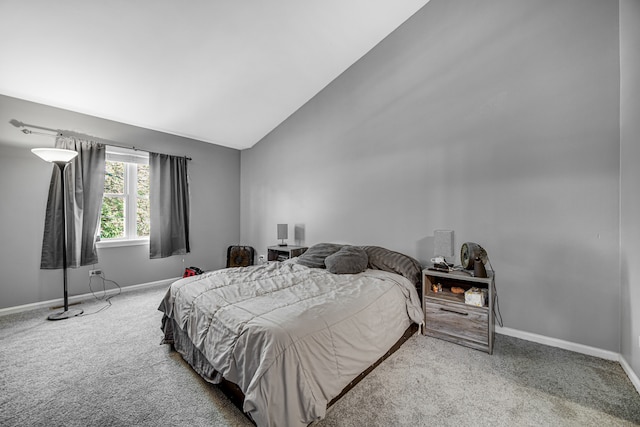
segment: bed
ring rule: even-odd
[[[178,280],[171,285],[160,305],[164,343],[171,344],[203,379],[213,383],[230,385],[237,391],[243,412],[258,426],[305,426],[324,417],[328,406],[351,384],[369,370],[424,320],[416,286],[420,284],[420,264],[413,258],[381,247],[320,244],[312,247],[300,257],[284,262],[271,262],[262,265],[224,269]]]

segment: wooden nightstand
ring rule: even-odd
[[[495,332],[495,322],[493,310],[495,299],[495,272],[487,271],[488,278],[477,278],[463,271],[443,272],[426,269],[422,272],[423,278],[422,300],[425,317],[425,323],[424,334],[487,352],[492,355]],[[451,287],[460,287],[466,291],[473,287],[486,290],[487,296],[485,305],[481,307],[465,303],[465,294],[455,294],[450,291]],[[433,285],[441,285],[442,291],[434,292]]]
[[[307,249],[307,247],[289,245],[285,246],[268,246],[267,259],[269,261],[282,261],[302,255]]]

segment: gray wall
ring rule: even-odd
[[[380,245],[412,255],[425,263],[433,254],[433,229],[454,229],[456,253],[464,241],[476,241],[486,248],[497,274],[500,308],[507,327],[617,352],[620,348],[619,199],[619,58],[618,3],[595,0],[490,0],[479,2],[456,0],[433,0],[408,21],[254,147],[242,152],[241,203],[241,239],[264,253],[267,246],[276,243],[276,223],[304,224],[306,245],[327,241]]]
[[[640,376],[640,262],[636,252],[640,238],[640,194],[638,190],[640,181],[640,123],[640,80],[640,25],[640,0],[620,0],[620,29],[621,77],[621,198],[621,353],[637,375]]]
[[[126,145],[169,154],[190,156],[193,160],[189,164],[191,200],[191,253],[183,257],[175,256],[159,260],[149,260],[148,245],[99,249],[99,264],[69,270],[69,295],[89,293],[88,269],[102,268],[107,278],[126,286],[181,276],[185,266],[195,265],[206,270],[225,267],[227,246],[237,243],[240,233],[240,151],[97,118],[4,96],[0,97],[0,308],[62,298],[62,270],[39,270],[45,207],[52,165],[45,163],[30,152],[30,148],[53,146],[54,138],[23,134],[8,122],[12,119],[41,126],[77,132]],[[91,285],[101,284],[94,279]]]

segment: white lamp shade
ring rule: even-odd
[[[63,162],[65,163],[70,161],[78,155],[76,151],[64,149],[50,148],[35,148],[31,150],[35,155],[48,162]]]
[[[449,257],[453,256],[453,230],[434,230],[434,256],[442,256]]]

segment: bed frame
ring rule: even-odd
[[[412,323],[405,331],[398,341],[381,357],[364,371],[355,378],[341,391],[339,395],[334,398],[328,403],[327,408],[331,407],[335,403],[341,398],[372,371],[392,354],[398,350],[404,342],[408,340],[419,328],[418,324]],[[248,414],[243,411],[244,395],[239,386],[223,378],[220,384],[216,384],[221,390],[244,415],[253,423],[255,423]]]

